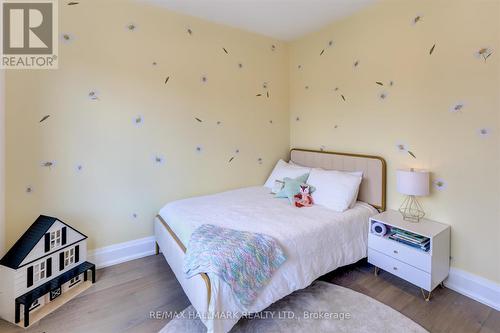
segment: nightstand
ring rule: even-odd
[[[379,268],[395,275],[419,287],[425,300],[429,301],[432,290],[443,282],[449,273],[450,249],[450,226],[422,218],[419,223],[413,223],[404,220],[398,211],[389,210],[370,218],[368,236],[368,262],[375,266],[375,275],[377,275]],[[381,223],[388,231],[382,236],[376,234],[372,229],[373,223]],[[413,239],[429,239],[427,246],[415,244],[406,240]],[[424,290],[428,292],[426,296]]]

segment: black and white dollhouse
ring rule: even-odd
[[[86,241],[86,236],[55,217],[41,215],[37,219],[5,255],[0,261],[0,317],[24,327],[28,327],[31,322],[37,321],[92,285],[95,281],[95,265],[86,261],[87,246]],[[88,272],[92,273],[89,281]]]

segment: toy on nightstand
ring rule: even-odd
[[[0,317],[24,328],[39,320],[91,286],[95,281],[95,265],[86,261],[87,243],[86,245],[87,236],[74,229],[57,218],[41,215],[36,220],[6,254],[0,261]],[[91,281],[88,281],[87,271],[91,271]]]

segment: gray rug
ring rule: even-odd
[[[370,333],[374,332],[381,333],[423,333],[427,331],[423,328],[405,316],[393,309],[365,295],[343,287],[325,282],[317,281],[307,288],[296,292],[273,304],[265,310],[260,318],[257,316],[251,319],[241,319],[230,333],[255,332],[263,333],[278,332],[323,332]],[[207,330],[199,319],[185,319],[181,317],[171,320],[159,333],[203,333]],[[305,314],[313,315],[322,314],[331,318],[313,319],[304,317]],[[283,319],[278,319],[279,313],[290,315],[289,311],[293,312],[295,318]],[[190,305],[184,312],[195,313],[195,309]],[[265,315],[267,310],[275,314],[273,320],[270,315]],[[190,318],[187,314],[184,318]]]

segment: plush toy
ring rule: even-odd
[[[310,192],[311,192],[310,186],[306,184],[301,184],[300,187],[300,192],[294,196],[294,202],[295,206],[299,208],[304,207],[309,207],[313,205],[313,200]]]

